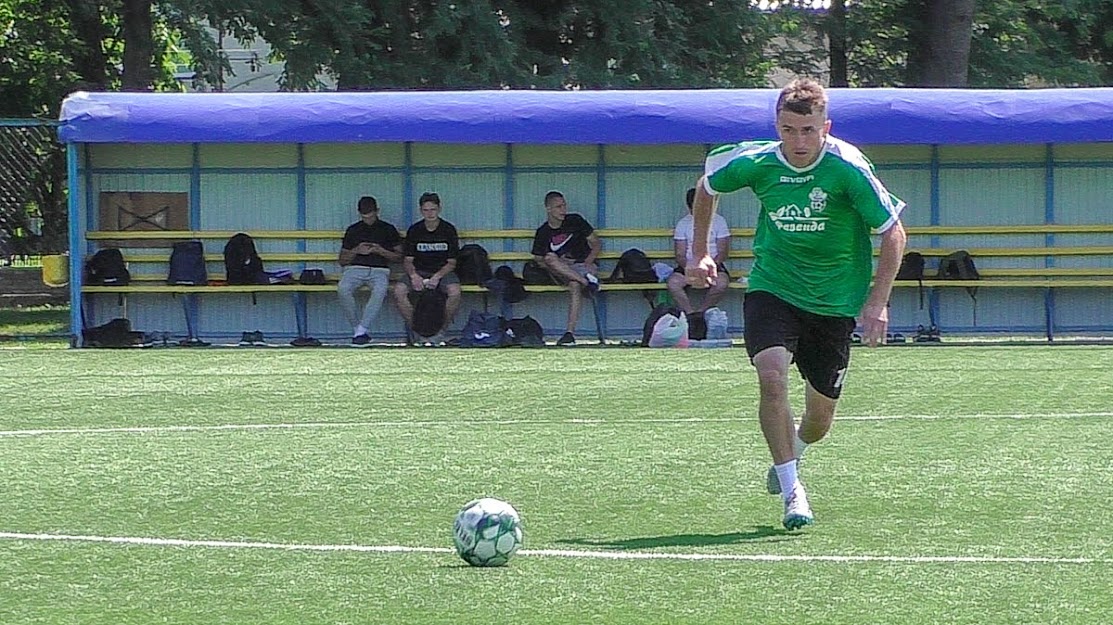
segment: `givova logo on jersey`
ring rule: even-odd
[[[795,204],[789,204],[769,213],[769,217],[778,229],[787,232],[820,232],[825,230],[825,223],[828,218],[821,215],[827,205],[827,193],[820,188],[815,186],[809,194],[809,204],[802,208]]]

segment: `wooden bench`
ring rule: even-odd
[[[910,242],[906,251],[917,251],[930,259],[938,259],[958,249],[966,249],[978,262],[982,279],[975,283],[931,278],[933,271],[929,266],[923,288],[948,288],[952,287],[1061,289],[1066,288],[1113,288],[1113,266],[1057,267],[1054,260],[1071,257],[1113,257],[1113,245],[1054,245],[1050,239],[1056,235],[1092,235],[1113,234],[1113,224],[1033,224],[1029,225],[934,226],[907,226]],[[158,265],[167,265],[169,253],[147,253],[125,249],[125,259],[132,268],[133,282],[125,286],[81,286],[84,294],[113,293],[119,294],[162,293],[190,295],[275,292],[295,294],[299,318],[299,334],[304,332],[305,293],[335,292],[339,273],[327,273],[328,284],[240,285],[211,284],[202,286],[165,285],[165,269],[154,271]],[[672,229],[601,229],[596,232],[604,241],[604,250],[600,255],[602,278],[625,249],[638,246],[651,260],[673,264]],[[521,263],[533,257],[528,251],[504,251],[511,246],[527,247],[535,232],[529,229],[460,231],[463,242],[481,242],[487,247],[492,265]],[[85,237],[89,242],[202,240],[219,242],[219,249],[236,231],[147,231],[135,232],[89,231]],[[733,228],[734,242],[729,257],[732,279],[730,289],[746,289],[743,281],[754,252],[748,248],[754,234],[753,228]],[[953,236],[1042,235],[1050,244],[1042,246],[992,246],[964,247],[947,242]],[[248,232],[260,243],[277,240],[298,242],[329,241],[338,246],[344,232],[328,230]],[[292,262],[300,267],[336,264],[337,252],[263,252],[259,254],[267,266]],[[603,292],[658,290],[667,288],[664,283],[636,284],[603,283]],[[991,259],[1030,259],[1035,262],[1043,258],[1043,266],[1019,267],[996,267]],[[527,285],[527,291],[535,293],[566,291],[564,286]],[[205,255],[206,263],[223,263],[223,254],[210,252]],[[478,285],[462,285],[463,292],[487,294],[487,290]],[[896,281],[895,288],[921,287],[920,281]],[[931,246],[919,245],[923,237],[931,237]],[[221,281],[221,274],[210,274],[210,281]],[[498,249],[498,242],[503,241],[503,250]]]

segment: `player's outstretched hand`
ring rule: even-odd
[[[707,288],[714,284],[717,277],[717,266],[713,259],[708,255],[704,255],[698,262],[688,265],[685,269],[685,275],[688,285],[700,289]]]

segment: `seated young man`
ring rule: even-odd
[[[460,246],[457,231],[453,224],[440,218],[442,208],[439,194],[428,192],[420,196],[419,203],[422,219],[410,226],[405,238],[403,265],[406,277],[394,285],[395,302],[408,328],[412,328],[414,310],[410,295],[426,289],[438,289],[446,295],[445,321],[440,331],[434,335],[434,343],[443,340],[443,332],[452,322],[461,300],[461,290],[459,281],[454,271]]]
[[[727,291],[730,279],[724,264],[730,250],[731,235],[725,218],[717,212],[713,215],[708,242],[709,253],[718,267],[718,273],[698,307],[693,307],[691,300],[685,287],[689,286],[685,274],[685,269],[693,263],[693,243],[694,221],[692,211],[695,189],[689,188],[686,195],[687,213],[677,224],[674,231],[674,250],[677,266],[674,272],[667,280],[667,288],[679,308],[686,313],[701,313],[716,305]]]
[[[570,303],[566,331],[558,341],[557,345],[575,345],[574,335],[585,293],[590,297],[598,288],[597,267],[595,262],[602,248],[601,240],[594,233],[594,229],[580,214],[568,213],[567,201],[559,191],[549,191],[544,198],[547,220],[536,230],[531,251],[536,261],[544,265],[557,281],[568,286],[570,297]]]
[[[373,196],[363,196],[356,205],[361,219],[348,227],[342,240],[338,263],[342,268],[342,274],[338,286],[339,301],[345,317],[353,329],[352,345],[367,345],[370,341],[370,331],[387,294],[390,270],[389,264],[402,258],[401,249],[401,237],[393,225],[380,219],[377,201]],[[371,289],[371,294],[361,310],[357,304],[356,290],[365,285]]]

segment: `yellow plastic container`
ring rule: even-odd
[[[46,255],[42,257],[42,279],[45,285],[52,287],[63,287],[68,285],[69,281],[69,257],[67,253],[62,255]]]

